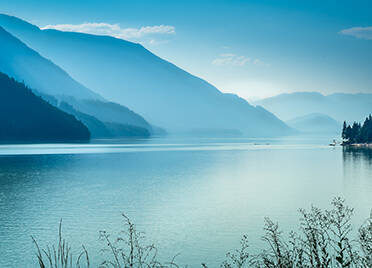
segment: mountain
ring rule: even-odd
[[[133,125],[116,123],[110,121],[106,122],[105,121],[101,121],[95,117],[75,109],[73,106],[66,102],[62,101],[57,107],[66,112],[75,116],[81,120],[88,128],[92,134],[92,138],[113,138],[144,137],[148,137],[151,135],[150,131],[146,128]]]
[[[255,102],[255,104],[260,105],[271,111],[276,115],[283,120],[288,120],[296,116],[304,116],[313,113],[320,113],[325,114],[341,122],[345,120],[351,122],[357,120],[364,120],[372,111],[372,94],[355,94],[337,93],[329,95],[324,95],[317,92],[295,92],[297,93],[283,94],[261,100]]]
[[[44,98],[57,107],[62,101],[71,105],[74,109],[66,109],[74,115],[85,124],[89,127],[93,137],[121,137],[132,136],[139,129],[138,136],[143,136],[144,133],[155,133],[153,127],[141,116],[132,111],[126,107],[106,100],[100,96],[74,80],[62,69],[51,61],[43,57],[34,50],[30,48],[18,39],[0,27],[0,40],[1,44],[0,55],[0,70],[18,81],[22,81],[33,90],[38,95]],[[112,131],[107,132],[107,128],[106,124],[116,124]],[[117,124],[122,125],[119,129],[124,130],[131,130],[127,133],[118,131]],[[57,99],[51,102],[50,96]],[[111,133],[106,135],[103,133]]]
[[[324,114],[317,113],[313,113],[308,115],[297,117],[293,119],[286,121],[287,124],[298,131],[303,133],[322,134],[337,134],[341,133],[342,128],[342,124],[329,116]]]
[[[37,27],[17,18],[5,15],[0,15],[0,25],[34,49],[55,62],[80,82],[111,101],[118,102],[141,114],[152,123],[164,127],[172,132],[180,132],[200,129],[204,132],[208,130],[238,131],[250,136],[274,136],[291,134],[292,130],[283,122],[262,107],[254,107],[244,100],[235,95],[229,94],[224,94],[207,82],[195,76],[160,58],[138,44],[107,36],[99,36],[80,33],[64,32],[53,30],[41,30]]]
[[[73,116],[66,113],[58,109],[37,96],[28,88],[22,83],[16,81],[0,71],[0,142],[58,142],[87,141],[90,137],[90,133],[86,126],[79,121]]]
[[[93,116],[102,121],[107,122],[112,122],[136,126],[148,129],[150,131],[152,131],[152,126],[141,116],[132,111],[126,107],[116,103],[112,102],[96,100],[88,100],[90,99],[81,100],[71,97],[67,97],[62,100],[72,105],[76,109],[82,112]]]
[[[142,127],[125,123],[125,117],[122,123],[115,123],[115,120],[111,120],[103,121],[94,116],[89,113],[85,113],[80,110],[75,108],[74,104],[80,105],[80,103],[88,102],[88,106],[91,101],[87,100],[78,101],[71,97],[67,97],[68,101],[64,100],[59,100],[52,96],[44,94],[34,90],[35,94],[54,106],[63,111],[74,116],[80,120],[83,124],[87,126],[91,134],[91,137],[95,139],[110,138],[118,138],[141,137],[150,137],[152,133],[150,131],[146,126],[147,126],[152,130],[152,126],[145,121],[144,126]],[[103,109],[107,109],[107,105],[102,105]],[[127,109],[124,107],[120,107],[120,109]],[[98,103],[101,104],[100,100]]]
[[[1,42],[0,59],[0,71],[4,72],[19,81],[24,81],[31,88],[36,88],[40,91],[50,95],[59,96],[73,96],[84,99],[103,99],[101,97],[80,84],[70,77],[66,72],[49,60],[45,59],[41,55],[24,44],[1,27],[0,28],[0,38]]]

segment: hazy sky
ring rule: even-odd
[[[221,1],[217,0],[209,1],[177,0],[171,1],[77,0],[0,0],[0,12],[16,16],[42,27],[110,35],[140,43],[159,56],[168,60],[189,72],[210,82],[224,92],[233,92],[249,99],[269,96],[284,92],[303,91],[319,91],[326,94],[334,92],[372,92],[372,1],[330,0],[292,0]]]

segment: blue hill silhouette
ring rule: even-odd
[[[337,93],[329,95],[324,95],[318,92],[295,92],[297,93],[282,94],[254,102],[256,104],[261,105],[275,114],[283,120],[288,120],[294,117],[303,116],[314,113],[321,113],[329,116],[340,122],[346,120],[350,122],[363,120],[371,113],[372,101],[372,94],[361,93],[357,94]]]
[[[0,40],[1,44],[0,57],[0,70],[18,81],[22,81],[33,90],[35,94],[47,99],[50,103],[59,108],[67,107],[66,105],[61,106],[62,102],[71,105],[71,109],[67,109],[64,111],[71,113],[88,126],[93,137],[106,137],[148,136],[155,131],[152,126],[141,116],[124,106],[107,101],[99,95],[77,82],[62,69],[51,61],[43,57],[38,53],[30,48],[18,39],[0,27]],[[107,128],[111,128],[111,132]]]
[[[15,17],[0,14],[0,25],[46,57],[52,60],[73,76],[77,80],[109,100],[126,106],[142,115],[153,124],[164,127],[172,132],[189,132],[196,129],[238,131],[249,136],[274,136],[291,134],[292,130],[287,125],[265,109],[252,106],[245,100],[230,94],[224,94],[212,85],[201,79],[156,56],[139,44],[106,36],[101,36],[52,30],[41,30],[37,27]]]

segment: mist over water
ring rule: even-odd
[[[56,241],[59,220],[63,218],[63,234],[78,253],[82,244],[86,245],[95,265],[101,260],[99,251],[106,245],[98,240],[100,230],[106,230],[114,235],[120,231],[122,222],[121,213],[125,212],[137,225],[138,229],[144,231],[148,240],[158,245],[160,256],[165,260],[179,253],[178,262],[196,267],[203,261],[214,268],[223,260],[226,252],[237,247],[242,234],[248,234],[253,249],[260,247],[264,216],[269,216],[280,224],[284,232],[297,227],[299,207],[307,208],[312,204],[323,208],[327,207],[332,197],[339,196],[346,198],[348,204],[355,208],[354,222],[359,225],[367,217],[372,206],[372,159],[371,150],[341,148],[326,146],[331,139],[327,137],[314,139],[297,137],[285,139],[158,139],[112,142],[108,144],[102,141],[89,144],[7,145],[0,145],[0,257],[0,267],[12,267],[16,261],[20,267],[38,267],[30,235],[34,235],[42,245]]]

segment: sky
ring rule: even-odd
[[[160,1],[92,0],[87,1],[69,0],[0,0],[0,12],[19,17],[40,27],[107,35],[139,43],[157,55],[173,63],[187,71],[208,81],[222,91],[235,93],[249,100],[254,100],[287,92],[304,91],[317,91],[327,95],[336,92],[356,93],[361,92],[372,93],[372,1],[368,0],[308,0],[263,0],[245,1],[231,0],[227,1],[213,0],[196,1],[192,0]]]

